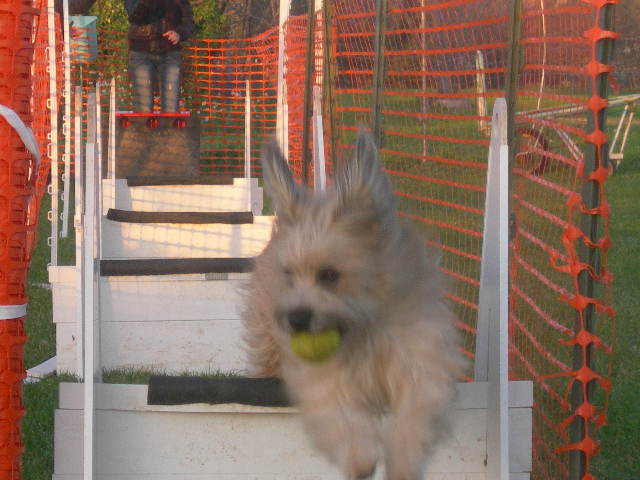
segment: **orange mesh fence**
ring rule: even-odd
[[[46,155],[37,169],[34,157],[25,147],[17,132],[2,118],[0,122],[0,306],[17,306],[26,304],[26,280],[35,240],[39,201],[46,185],[49,163]],[[48,26],[46,11],[34,9],[31,1],[20,0],[0,1],[0,104],[14,111],[36,134],[42,152],[46,151],[48,140],[47,104],[41,101],[50,84],[44,81],[45,42],[39,43],[46,37]],[[24,448],[21,437],[21,419],[24,414],[22,395],[22,382],[26,375],[24,369],[23,350],[26,339],[23,317],[13,318],[3,309],[0,318],[0,478],[20,479],[20,456]]]
[[[200,172],[204,174],[219,173],[244,174],[244,146],[246,82],[249,81],[251,99],[252,169],[259,169],[259,152],[264,139],[274,133],[276,120],[276,91],[278,40],[277,29],[272,29],[256,37],[248,39],[195,39],[185,46],[183,53],[183,86],[180,108],[198,116],[201,124]],[[83,87],[85,96],[98,79],[108,83],[112,77],[116,79],[117,97],[116,103],[118,111],[131,111],[132,100],[127,69],[128,48],[126,32],[77,28],[72,43],[72,83]],[[98,54],[91,56],[86,47],[86,37],[97,36]],[[102,100],[104,115],[108,110],[108,89],[104,89]],[[158,100],[156,95],[156,110],[159,111]]]
[[[640,35],[622,37],[616,42],[614,63],[615,67],[615,76],[621,92],[632,93],[636,93],[640,92],[640,59],[638,53],[640,49]]]
[[[385,32],[384,74],[381,108],[383,134],[381,154],[400,201],[400,215],[414,222],[428,237],[428,243],[442,253],[442,270],[448,278],[447,294],[459,315],[464,353],[473,359],[474,351],[483,221],[484,195],[488,147],[487,112],[479,112],[478,105],[503,94],[507,43],[507,9],[494,2],[466,1],[440,3],[413,1],[390,1]],[[349,1],[332,1],[334,65],[333,101],[335,113],[334,131],[339,155],[346,155],[358,126],[372,124],[372,95],[374,67],[375,2],[371,0]],[[479,93],[476,84],[476,64],[480,55],[485,63],[485,89]]]
[[[597,452],[596,430],[605,420],[613,326],[609,297],[611,276],[607,269],[608,207],[601,188],[608,174],[603,150],[606,140],[603,131],[606,85],[604,81],[610,69],[601,47],[615,36],[598,26],[603,12],[615,0],[523,0],[520,65],[515,92],[517,142],[513,163],[512,194],[514,234],[510,244],[510,378],[534,381],[534,479],[558,479],[568,477],[570,457],[579,459],[590,480],[590,457]],[[495,98],[506,95],[509,74],[510,24],[508,3],[496,0],[388,0],[381,92],[382,157],[399,199],[400,214],[425,232],[425,241],[442,254],[442,270],[448,280],[447,295],[458,315],[464,353],[474,359],[491,109]],[[278,29],[272,29],[253,39],[195,40],[184,50],[185,73],[182,106],[201,118],[201,173],[243,173],[245,81],[251,84],[253,157],[256,161],[262,140],[275,132],[278,49]],[[333,157],[347,156],[358,127],[373,124],[376,0],[332,0],[328,2],[329,21],[324,26],[321,11],[314,17],[314,84],[323,88],[326,149]],[[284,27],[285,71],[289,160],[296,175],[302,174],[307,17],[291,17]],[[117,77],[119,110],[129,110],[131,101],[126,70],[126,33],[98,31],[98,55],[92,58],[77,54],[72,61],[73,82],[87,91],[95,80]],[[590,358],[597,358],[597,370]]]
[[[617,2],[609,0],[571,1],[528,0],[524,2],[522,30],[523,62],[518,87],[518,104],[521,144],[513,169],[513,209],[518,225],[511,246],[511,301],[510,328],[511,373],[514,378],[534,379],[535,389],[534,420],[534,467],[538,478],[567,478],[571,456],[584,467],[584,479],[591,479],[590,457],[597,453],[596,430],[606,422],[606,409],[610,388],[611,348],[614,329],[610,299],[611,275],[607,268],[608,232],[608,209],[603,185],[609,173],[604,156],[606,138],[603,128],[607,74],[611,68],[597,51],[606,52],[615,34],[602,28],[606,8]]]
[[[517,134],[512,203],[516,229],[511,244],[510,338],[511,378],[534,381],[534,477],[541,479],[566,478],[569,474],[569,452],[580,452],[585,478],[590,479],[590,457],[597,452],[594,429],[605,422],[613,328],[609,303],[611,277],[606,268],[608,209],[604,197],[590,207],[582,196],[585,185],[596,182],[599,196],[607,173],[603,157],[602,110],[606,104],[594,90],[596,81],[610,69],[595,58],[595,45],[612,37],[596,27],[601,9],[612,1],[524,0],[521,37],[522,63],[516,88]],[[381,103],[383,160],[400,199],[400,214],[425,230],[427,242],[442,251],[442,269],[449,279],[447,295],[459,314],[464,351],[470,358],[474,356],[490,113],[494,98],[506,94],[509,48],[509,13],[506,2],[483,0],[424,1],[420,0],[389,0],[385,33],[384,74]],[[330,85],[333,122],[326,127],[333,135],[338,155],[346,156],[358,127],[373,124],[375,5],[373,0],[330,1],[330,38],[324,47],[331,50]],[[290,19],[287,41],[287,86],[301,92],[306,51],[306,17]],[[295,172],[301,172],[301,98],[289,99],[289,158]],[[603,219],[604,230],[598,238],[587,238],[583,216]],[[581,249],[599,250],[600,267],[588,266]],[[596,283],[590,296],[578,288],[578,278],[586,275]],[[596,153],[595,172],[585,171],[585,154]],[[597,403],[590,392],[594,385],[603,393]],[[597,357],[600,369],[596,372],[588,357]],[[582,431],[573,424],[584,419]],[[599,336],[588,332],[594,324]]]

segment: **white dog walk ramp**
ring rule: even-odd
[[[187,479],[192,480],[339,480],[342,476],[310,445],[295,409],[225,404],[147,405],[148,386],[141,385],[96,384],[96,438],[95,471],[97,480]],[[487,383],[482,382],[458,384],[459,395],[455,408],[453,434],[437,451],[429,463],[426,480],[488,480],[485,463],[487,454],[486,424],[488,393]],[[60,386],[60,407],[56,412],[55,471],[53,480],[79,480],[82,476],[83,445],[82,432],[82,384],[66,384]],[[530,382],[510,382],[510,480],[528,480],[531,467],[531,418],[532,390]],[[383,479],[381,466],[374,479]]]

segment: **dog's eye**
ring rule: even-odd
[[[317,281],[321,284],[328,286],[335,284],[340,278],[340,274],[335,268],[331,267],[324,267],[318,271],[317,277]]]
[[[293,274],[291,270],[287,268],[284,268],[283,271],[284,276],[287,283],[291,285],[292,281]]]

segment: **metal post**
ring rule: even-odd
[[[303,111],[302,156],[302,180],[303,184],[307,184],[310,159],[309,152],[309,131],[310,127],[309,122],[312,106],[312,94],[314,75],[314,61],[315,47],[314,43],[315,37],[315,0],[307,0],[308,5],[307,16],[307,38],[306,43],[307,47],[305,69],[305,86]]]
[[[383,145],[381,127],[381,107],[383,86],[385,71],[385,63],[384,59],[385,47],[385,36],[388,4],[387,0],[376,0],[376,25],[374,43],[374,64],[372,94],[372,128],[374,138],[379,147]]]
[[[598,182],[590,180],[590,175],[601,166],[606,167],[608,163],[608,149],[606,143],[599,147],[592,143],[585,143],[582,201],[587,211],[598,208],[601,204],[601,193]],[[586,473],[586,457],[580,450],[571,450],[569,460],[569,480],[582,480]],[[593,271],[599,271],[600,249],[588,247],[584,242],[578,242],[577,250],[578,261],[592,267]],[[592,243],[598,242],[599,214],[582,213],[580,229]],[[587,385],[585,400],[582,389],[583,383],[575,380],[571,393],[571,409],[575,413],[583,402],[592,398],[593,382]],[[583,358],[583,346],[575,345],[572,366],[574,372],[583,367],[592,368],[592,345],[586,346],[586,358]],[[613,50],[613,39],[601,39],[596,45],[595,61],[605,65],[610,64]],[[578,277],[578,294],[590,298],[595,296],[595,283],[588,270],[582,270]],[[575,333],[578,334],[584,324],[585,331],[594,332],[593,316],[594,308],[591,303],[583,310],[581,323],[578,313],[574,325]],[[605,109],[603,108],[595,114],[591,110],[587,110],[587,132],[591,132],[598,126],[603,132],[605,128]],[[584,419],[578,415],[570,426],[570,443],[580,442],[584,437],[586,428]],[[600,27],[605,30],[611,30],[613,23],[613,4],[605,4],[600,10],[600,16],[597,20]],[[602,98],[607,98],[607,74],[603,73],[595,77],[594,94]]]

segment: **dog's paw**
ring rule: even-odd
[[[373,465],[369,465],[369,466],[356,471],[348,478],[355,480],[365,480],[372,479],[376,471],[376,465],[374,462]]]

